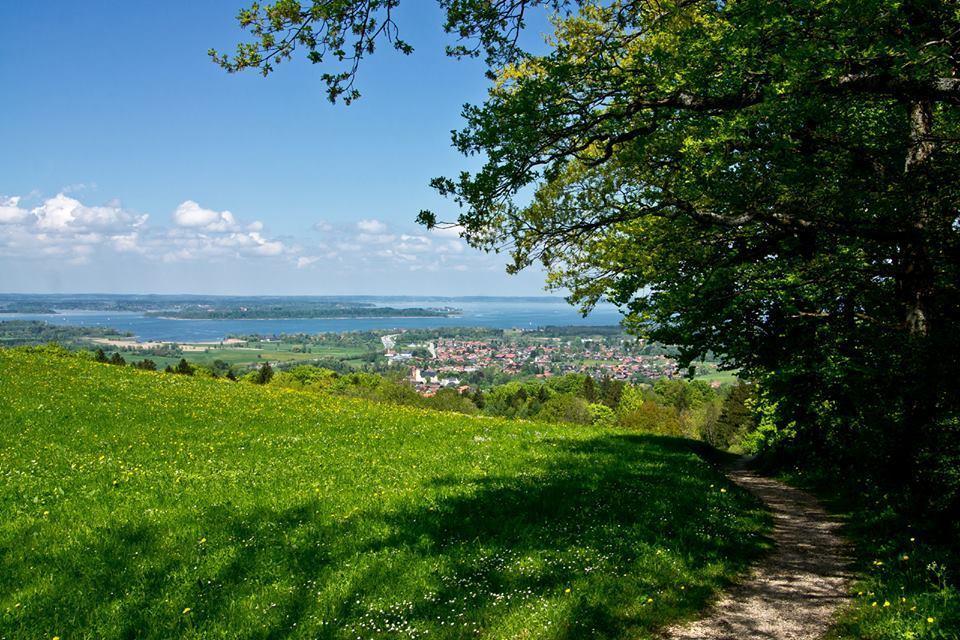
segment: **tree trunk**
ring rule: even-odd
[[[893,476],[897,485],[916,489],[910,505],[919,512],[924,508],[919,497],[923,491],[919,476],[918,455],[929,444],[928,439],[937,415],[938,355],[931,352],[931,332],[935,330],[934,298],[936,293],[935,271],[928,244],[932,210],[929,166],[936,147],[932,139],[933,120],[932,104],[926,100],[916,100],[909,104],[908,111],[910,134],[904,170],[914,196],[915,211],[910,237],[900,248],[897,294],[903,309],[903,325],[908,335],[903,353],[904,394],[903,418],[898,435],[893,440]]]

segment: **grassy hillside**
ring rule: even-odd
[[[230,637],[377,638],[528,638],[641,637],[658,624],[694,613],[721,584],[762,551],[766,518],[751,498],[731,486],[680,442],[606,431],[440,414],[219,381],[131,370],[64,356],[0,350],[0,638]]]

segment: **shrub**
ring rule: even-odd
[[[617,420],[615,412],[608,405],[597,403],[591,403],[588,407],[592,417],[591,422],[593,425],[601,427],[610,427],[615,425]]]
[[[564,422],[587,425],[593,423],[593,414],[588,403],[583,399],[571,394],[558,394],[546,401],[536,415],[536,419],[551,422]]]
[[[714,421],[706,421],[700,427],[700,436],[711,445],[720,449],[727,449],[743,440],[745,436],[755,428],[756,424],[753,410],[754,390],[750,384],[741,383],[733,387],[723,404],[719,416]]]
[[[640,404],[620,413],[618,417],[618,423],[624,428],[645,433],[675,436],[679,436],[683,434],[682,424],[675,410],[670,407],[661,405],[652,400],[645,400]]]
[[[264,362],[257,371],[257,375],[255,381],[256,383],[261,385],[269,383],[273,377],[274,373],[272,368],[269,362]]]

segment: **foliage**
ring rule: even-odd
[[[120,333],[112,329],[100,327],[81,327],[56,325],[40,321],[12,320],[0,320],[0,345],[8,347],[26,345],[43,344],[53,342],[74,346],[87,345],[90,338],[112,338],[123,337]],[[19,304],[7,303],[7,306],[15,309],[19,312],[30,312],[21,310]],[[29,302],[23,305],[29,307]]]
[[[457,227],[474,247],[511,252],[514,272],[538,261],[546,265],[551,285],[571,291],[570,300],[587,309],[604,297],[622,307],[633,330],[678,348],[685,363],[714,351],[764,388],[777,438],[764,446],[782,458],[852,472],[864,485],[879,484],[900,496],[901,507],[926,514],[933,530],[956,531],[948,514],[960,511],[960,483],[955,482],[960,360],[945,354],[960,353],[960,185],[954,177],[960,172],[960,14],[953,3],[936,0],[786,0],[606,2],[443,0],[448,30],[467,40],[452,53],[485,53],[493,85],[484,104],[464,108],[467,125],[452,138],[459,151],[487,159],[479,171],[434,180],[434,186],[461,206]],[[316,63],[329,51],[351,68],[326,76],[332,100],[352,86],[358,63],[380,37],[398,44],[392,10],[398,1],[359,0],[331,3],[316,0],[309,6],[283,1],[241,12],[241,23],[255,35],[232,59],[216,58],[231,71],[253,66],[269,73],[272,57],[285,58],[302,46]],[[525,12],[539,6],[559,10],[547,51],[535,55],[516,47]],[[434,227],[438,218],[425,210],[420,221]]]
[[[108,366],[59,353],[0,350],[0,550],[0,636],[7,638],[67,637],[261,637],[386,638],[400,635],[442,638],[622,638],[644,636],[660,625],[692,615],[763,550],[768,521],[756,503],[676,440],[626,435],[602,429],[483,419],[307,394],[270,384],[261,386]]]
[[[721,411],[716,420],[706,421],[700,431],[701,437],[710,444],[720,449],[728,449],[733,445],[742,441],[745,436],[754,431],[756,418],[754,413],[755,397],[755,390],[751,385],[741,382],[733,387],[723,402]]]
[[[638,404],[634,404],[628,409],[621,411],[618,417],[618,423],[627,429],[643,433],[651,433],[675,436],[683,435],[682,424],[675,410],[657,403],[652,400],[643,400]]]
[[[142,359],[144,360],[132,362],[132,366],[139,369],[149,371],[156,371],[157,367],[156,363],[152,360],[148,359]]]
[[[273,370],[269,362],[264,362],[259,368],[256,373],[255,380],[256,384],[266,384],[270,382],[274,374]]]
[[[585,399],[566,393],[559,393],[548,399],[542,406],[536,415],[537,419],[552,422],[564,422],[585,425],[593,424],[593,414],[590,409],[590,405]]]
[[[433,410],[446,411],[450,411],[470,415],[478,413],[478,409],[471,399],[462,395],[454,389],[440,389],[434,396],[424,399],[424,406]]]
[[[853,605],[843,609],[829,640],[852,640],[866,638],[873,640],[940,640],[960,637],[960,551],[955,542],[938,535],[924,535],[925,523],[913,521],[890,496],[877,493],[863,494],[856,483],[837,484],[834,474],[818,469],[795,471],[789,475],[792,482],[819,494],[836,511],[846,513],[844,534],[855,543],[854,563],[859,577],[853,587]]]
[[[617,420],[616,414],[613,409],[604,404],[592,403],[587,407],[591,417],[590,423],[596,426],[605,427],[612,427],[616,426]]]

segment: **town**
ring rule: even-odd
[[[546,378],[572,373],[584,373],[598,379],[609,378],[623,381],[638,382],[661,378],[672,378],[680,374],[676,361],[655,345],[620,334],[587,337],[571,336],[543,337],[537,332],[516,332],[498,338],[484,339],[440,338],[432,341],[408,343],[402,347],[398,346],[404,334],[387,337],[384,341],[386,359],[392,364],[409,367],[408,381],[423,395],[432,395],[442,388],[459,388],[477,385],[490,378],[493,372],[502,376]]]

